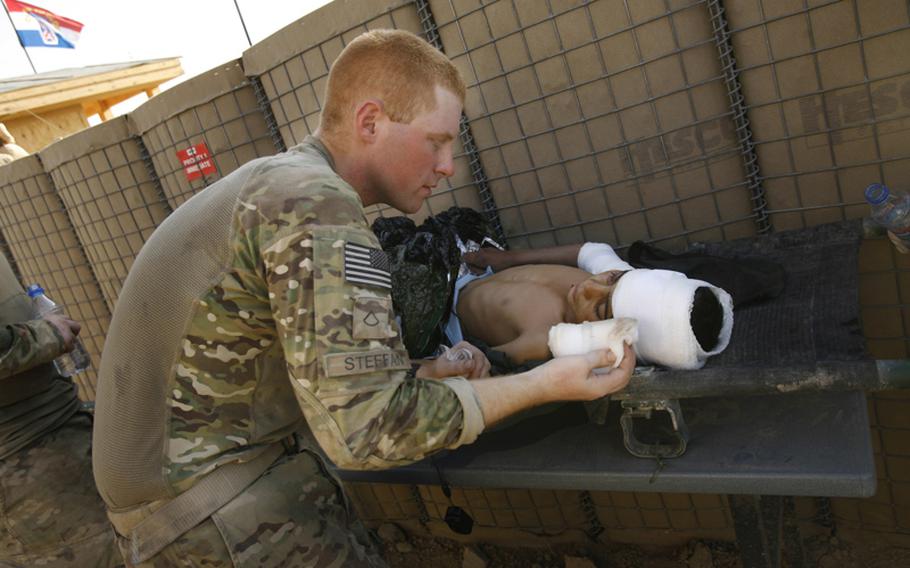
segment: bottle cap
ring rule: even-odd
[[[873,183],[865,189],[864,195],[867,202],[872,205],[877,205],[883,203],[888,197],[890,193],[889,189],[884,184],[878,183]]]
[[[44,290],[39,284],[33,284],[28,286],[26,291],[29,297],[33,298],[37,296],[42,295],[46,292]]]

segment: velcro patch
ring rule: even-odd
[[[390,263],[387,254],[380,249],[367,247],[345,241],[344,250],[344,277],[346,281],[355,284],[381,287],[390,290],[392,286],[391,282]]]
[[[410,360],[406,350],[378,349],[364,352],[329,354],[324,356],[324,366],[327,377],[333,377],[401,369],[410,369]]]
[[[388,339],[397,335],[391,328],[389,322],[392,300],[388,298],[381,298],[369,296],[362,296],[354,298],[353,321],[352,335],[354,339]]]

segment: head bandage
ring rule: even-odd
[[[677,369],[699,369],[704,365],[707,358],[723,351],[728,344],[732,333],[733,319],[732,299],[727,292],[704,281],[688,279],[683,273],[664,270],[638,269],[626,273],[619,280],[613,293],[611,304],[614,318],[634,318],[638,320],[639,339],[635,346],[637,357],[649,363],[658,364]],[[695,303],[696,293],[699,288],[704,288],[717,299],[715,304],[708,295],[709,305],[699,312],[712,311],[721,317],[710,336],[701,338],[704,346],[700,343],[693,328],[693,307]],[[702,317],[703,313],[695,313],[696,318]]]
[[[620,365],[624,356],[624,343],[634,344],[638,338],[638,330],[635,320],[627,318],[618,318],[592,322],[586,322],[579,324],[572,324],[568,323],[558,324],[550,328],[548,338],[548,346],[554,357],[559,357],[585,354],[591,351],[601,349],[609,349],[615,356],[614,368]]]

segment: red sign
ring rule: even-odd
[[[178,150],[177,155],[184,169],[187,179],[191,181],[205,175],[213,174],[217,172],[214,162],[205,143],[199,143],[185,150]]]

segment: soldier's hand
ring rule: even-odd
[[[599,350],[590,352],[584,355],[570,356],[556,358],[532,370],[545,375],[543,383],[550,390],[548,400],[593,400],[621,390],[628,384],[635,366],[635,355],[631,347],[625,343],[622,363],[615,369],[610,368],[616,360],[613,353],[608,350]]]
[[[65,315],[56,313],[43,315],[43,318],[54,326],[58,331],[62,337],[64,342],[64,352],[70,352],[74,347],[75,339],[81,329],[81,324]]]
[[[423,378],[443,378],[455,376],[460,376],[470,378],[489,377],[490,363],[481,350],[466,341],[461,341],[451,348],[447,352],[433,360],[425,361],[417,372],[417,376]]]

